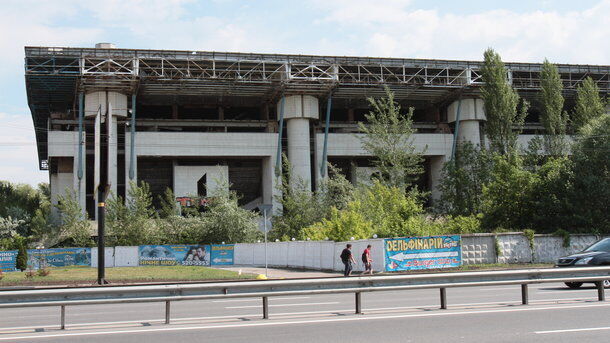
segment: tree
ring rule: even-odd
[[[384,182],[393,187],[404,189],[410,186],[423,171],[421,152],[417,152],[411,136],[417,131],[413,128],[413,107],[405,113],[401,113],[401,108],[394,98],[394,93],[387,87],[385,88],[386,96],[379,99],[367,98],[372,110],[366,116],[367,124],[359,123],[359,128],[362,135],[358,136],[364,149],[374,158],[373,163],[380,173]]]
[[[59,223],[57,229],[57,233],[51,237],[47,237],[47,242],[43,245],[50,246],[55,245],[48,242],[51,241],[65,245],[77,247],[86,247],[93,246],[93,242],[91,238],[92,231],[91,226],[77,200],[74,191],[68,191],[63,195],[58,196],[58,201],[56,207],[59,213]]]
[[[174,216],[178,214],[178,209],[176,203],[176,199],[172,189],[168,187],[162,196],[158,196],[159,202],[160,203],[159,216],[161,218],[168,218]]]
[[[521,99],[517,93],[508,82],[506,68],[499,55],[493,49],[489,48],[484,52],[484,64],[481,70],[484,83],[481,90],[485,106],[486,122],[485,130],[490,142],[491,149],[501,154],[505,154],[516,151],[517,145],[517,139],[523,125],[529,106],[528,102],[523,99],[519,111],[517,108]]]
[[[438,212],[448,214],[455,216],[468,216],[480,213],[482,209],[482,190],[484,185],[488,183],[491,177],[491,171],[493,164],[492,154],[486,151],[481,149],[469,142],[462,142],[459,146],[454,159],[448,162],[444,165],[439,188],[441,195],[436,207]]]
[[[483,215],[482,222],[483,226],[489,230],[500,229],[517,230],[530,228],[532,215],[533,190],[537,182],[537,175],[523,168],[521,157],[515,154],[509,155],[496,155],[494,159],[494,165],[492,170],[490,182],[483,187],[483,196],[482,211]]]
[[[605,234],[610,233],[610,208],[608,200],[610,196],[610,115],[604,115],[593,119],[586,125],[582,127],[573,148],[573,177],[570,201],[572,205],[575,218],[575,226],[589,232],[601,233]]]
[[[155,216],[155,212],[152,203],[152,198],[149,185],[145,182],[141,182],[139,186],[133,181],[128,194],[127,200],[123,201],[122,197],[118,196],[111,196],[107,202],[106,224],[108,229],[108,244],[118,246],[140,245],[147,244],[155,244],[159,239],[158,235],[159,231],[154,220]]]
[[[600,97],[599,89],[597,85],[591,77],[587,77],[577,89],[576,105],[574,109],[573,118],[574,127],[578,130],[585,126],[589,121],[600,117],[606,113],[605,106],[605,101]]]
[[[16,269],[18,269],[22,272],[28,268],[28,255],[26,247],[24,240],[20,240],[19,244],[17,257],[16,260]]]
[[[303,229],[330,216],[332,208],[343,209],[352,198],[354,187],[335,167],[329,164],[329,177],[320,181],[315,192],[310,191],[306,183],[299,179],[296,183],[290,184],[291,164],[287,158],[283,158],[283,168],[285,172],[278,187],[281,193],[276,199],[282,206],[282,215],[273,217],[273,227],[269,234],[270,239],[288,240],[292,238],[303,238]]]
[[[238,199],[235,192],[227,191],[217,192],[210,200],[207,210],[202,213],[201,217],[205,225],[205,230],[201,239],[202,242],[211,243],[232,242],[254,242],[262,237],[262,233],[258,228],[258,215],[251,211],[241,208],[238,203]]]
[[[541,104],[542,111],[540,119],[545,129],[544,142],[545,151],[552,156],[560,156],[567,154],[566,132],[568,117],[567,112],[563,110],[564,103],[564,99],[562,95],[563,85],[556,66],[545,59],[542,66],[541,75]]]

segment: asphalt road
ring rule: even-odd
[[[4,309],[0,318],[0,342],[246,342],[369,342],[381,339],[385,342],[604,342],[610,337],[610,302],[598,302],[595,288],[590,284],[579,290],[568,289],[562,284],[530,285],[530,305],[520,305],[520,286],[507,286],[447,289],[448,310],[439,310],[439,290],[416,290],[392,292],[362,293],[364,315],[354,315],[354,294],[282,297],[270,298],[270,320],[262,320],[261,299],[240,299],[176,302],[171,304],[172,322],[169,326],[163,323],[165,306],[161,303],[82,306],[67,307],[67,330],[59,330],[59,308]]]

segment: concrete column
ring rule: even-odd
[[[279,178],[275,176],[275,159],[271,156],[267,156],[262,158],[262,196],[264,204],[273,204],[273,208],[272,210],[274,214],[281,214],[282,210],[281,203],[278,202],[278,197],[281,196],[281,192],[278,187],[280,182]]]
[[[111,121],[110,145],[109,149],[108,166],[108,180],[110,184],[110,190],[112,194],[117,195],[118,172],[117,167],[118,156],[117,158],[118,147],[117,117],[127,117],[127,96],[123,94],[115,92],[97,91],[85,94],[85,117],[95,117],[100,110],[103,116],[110,110],[109,116]],[[106,122],[101,125],[108,125]]]
[[[471,98],[467,99],[462,99],[459,116],[459,123],[456,123],[456,128],[458,131],[458,143],[467,141],[477,145],[481,145],[480,123],[486,120],[484,108],[484,103],[482,99]],[[458,115],[459,100],[453,102],[448,108],[448,123],[456,122]]]
[[[442,175],[442,169],[445,163],[450,157],[446,156],[430,156],[430,175],[429,184],[431,192],[431,199],[433,203],[439,200],[441,194],[439,188],[440,182]]]
[[[125,193],[126,200],[129,196],[129,191],[131,187],[131,182],[137,183],[137,149],[135,149],[135,156],[133,156],[134,160],[134,178],[130,180],[130,165],[132,156],[131,153],[131,135],[130,128],[126,126],[125,131],[125,180],[126,184]],[[137,131],[135,135],[137,136]],[[137,137],[136,141],[137,143]]]
[[[78,174],[79,163],[78,152],[78,134],[76,137],[77,143],[76,141],[77,150],[76,148],[73,160],[73,187],[77,200],[82,211],[85,213],[86,209],[86,143],[86,135],[83,131],[83,143],[82,160],[83,176],[79,181]]]
[[[319,118],[318,99],[312,96],[302,95],[296,95],[285,97],[284,117],[286,122],[288,145],[288,158],[292,166],[291,178],[290,181],[291,185],[297,185],[301,182],[311,189],[312,182],[311,167],[310,132],[309,120]],[[281,102],[277,102],[279,107]]]

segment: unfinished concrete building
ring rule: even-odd
[[[126,196],[131,181],[146,181],[156,198],[169,186],[179,199],[194,195],[207,196],[228,183],[241,197],[241,205],[250,209],[264,203],[274,203],[278,193],[276,172],[282,152],[286,153],[293,167],[292,175],[314,188],[317,180],[327,176],[327,162],[336,165],[354,182],[372,172],[371,160],[356,136],[359,123],[369,110],[366,97],[382,97],[386,85],[392,90],[403,108],[414,107],[415,143],[425,156],[425,172],[417,183],[422,189],[431,191],[433,199],[438,196],[437,188],[443,163],[450,159],[456,140],[486,145],[484,105],[480,95],[482,62],[389,58],[349,57],[122,49],[103,43],[93,48],[25,47],[25,72],[28,100],[36,130],[40,168],[49,172],[53,201],[67,189],[74,190],[82,206],[92,218],[95,206],[94,191],[101,163],[107,167],[112,193]],[[541,65],[532,63],[506,63],[510,82],[532,105],[520,141],[524,142],[543,131],[538,119],[539,75]],[[558,65],[564,85],[567,107],[573,106],[576,86],[590,75],[604,92],[610,90],[610,66]],[[100,125],[109,125],[109,153],[106,161],[100,161]]]

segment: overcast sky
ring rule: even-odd
[[[121,48],[170,49],[395,57],[480,60],[484,49],[491,46],[500,53],[505,61],[540,62],[546,57],[553,62],[608,65],[610,57],[610,0],[515,0],[507,1],[485,0],[442,1],[416,0],[250,0],[217,0],[207,1],[185,0],[55,0],[51,1],[27,0],[3,0],[0,4],[0,180],[35,184],[48,181],[48,172],[39,172],[33,129],[24,86],[23,46],[54,46],[93,47],[96,42],[111,42]]]

